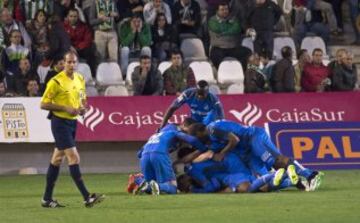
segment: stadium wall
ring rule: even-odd
[[[84,173],[126,173],[138,171],[138,163],[136,155],[137,150],[144,142],[94,142],[89,143],[85,142],[77,144],[81,157],[81,168]],[[53,148],[53,143],[16,143],[10,144],[0,143],[0,174],[18,174],[21,169],[28,168],[35,168],[27,170],[35,170],[41,174],[45,174]],[[68,172],[65,161],[61,170],[63,172]]]

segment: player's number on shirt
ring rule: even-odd
[[[152,135],[148,141],[148,144],[154,144],[159,143],[160,139],[160,138],[163,133],[158,133],[153,135]]]

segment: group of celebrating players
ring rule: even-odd
[[[175,194],[179,191],[197,193],[222,192],[264,192],[275,191],[294,186],[302,190],[313,191],[319,188],[323,174],[304,167],[295,160],[281,154],[262,128],[254,127],[245,127],[238,123],[226,120],[221,103],[216,96],[209,92],[209,87],[207,81],[199,81],[196,87],[185,90],[172,104],[166,113],[158,132],[151,136],[148,141],[137,154],[140,160],[141,173],[129,175],[128,192],[136,194]],[[55,142],[55,147],[51,157],[46,176],[45,190],[40,205],[45,208],[61,208],[66,206],[53,199],[53,193],[63,159],[67,159],[71,177],[82,195],[85,207],[90,208],[102,202],[105,198],[104,194],[90,193],[83,180],[80,168],[80,156],[75,143],[75,137],[78,116],[86,114],[87,106],[85,79],[79,73],[75,72],[78,56],[72,52],[67,52],[64,57],[64,69],[51,79],[48,84],[41,100],[41,109],[48,110],[51,127]],[[174,112],[184,104],[188,104],[191,110],[191,115],[181,124],[167,124]],[[175,171],[178,164],[185,164],[184,173],[176,178]],[[172,162],[169,154],[177,149],[177,160]]]
[[[161,194],[192,193],[235,192],[242,193],[265,192],[276,191],[290,187],[294,187],[304,191],[315,191],[320,187],[323,173],[303,167],[299,162],[283,155],[273,143],[263,128],[257,127],[247,127],[235,122],[225,119],[222,105],[218,98],[209,91],[209,87],[207,81],[199,81],[196,87],[185,90],[172,104],[167,111],[159,129],[138,152],[140,163],[141,173],[130,174],[127,191],[136,195],[143,194],[150,194],[157,195]],[[167,124],[173,113],[185,103],[190,107],[191,115],[182,124]],[[176,177],[179,164],[184,164],[184,173]],[[170,154],[177,150],[177,158],[173,163]]]

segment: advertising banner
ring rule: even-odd
[[[233,120],[248,126],[263,126],[266,122],[281,123],[327,122],[360,121],[360,92],[349,92],[345,93],[310,93],[288,94],[261,94],[227,95],[219,96],[224,107],[226,119]],[[160,124],[164,113],[175,97],[159,96],[144,97],[139,95],[131,97],[97,97],[89,98],[89,109],[84,116],[78,119],[77,141],[143,141],[156,131]],[[49,142],[53,141],[50,128],[50,121],[46,118],[47,112],[40,109],[40,98],[0,98],[0,142]],[[179,123],[186,117],[189,111],[186,105],[172,117],[171,121]]]
[[[360,122],[317,122],[313,123],[269,123],[269,130],[272,140],[284,155],[291,157],[299,161],[304,165],[316,169],[339,169],[360,168]]]

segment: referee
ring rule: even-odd
[[[59,174],[59,169],[64,157],[67,158],[70,173],[76,185],[83,197],[85,206],[90,207],[102,201],[106,196],[99,194],[90,194],[86,188],[81,176],[79,165],[80,161],[80,157],[75,145],[75,138],[78,115],[85,115],[87,105],[85,91],[85,82],[82,76],[74,71],[77,64],[77,55],[72,52],[67,52],[64,57],[64,70],[59,73],[50,80],[47,85],[41,101],[41,109],[48,110],[51,121],[51,128],[55,141],[55,148],[48,169],[46,179],[46,189],[41,203],[42,207],[53,208],[65,207],[54,200],[52,196],[55,183]]]

